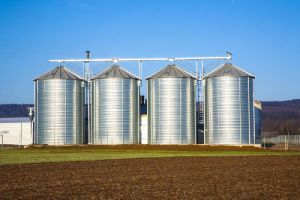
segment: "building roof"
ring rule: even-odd
[[[22,123],[26,122],[30,123],[30,121],[29,117],[19,117],[15,118],[0,118],[0,123],[19,123],[23,122]]]
[[[223,76],[240,77],[249,77],[256,78],[253,75],[245,71],[238,67],[233,65],[230,63],[225,63],[213,71],[207,74],[204,78],[219,77]]]
[[[70,70],[63,66],[60,66],[56,67],[52,70],[42,75],[35,79],[35,81],[38,80],[42,80],[57,79],[74,80],[83,80],[82,78],[73,72],[70,71]]]
[[[118,65],[114,65],[110,67],[101,72],[93,77],[91,80],[96,79],[103,79],[112,78],[129,79],[136,79],[140,80],[141,79],[132,73],[126,70]]]
[[[196,77],[185,71],[179,67],[174,64],[170,65],[168,65],[159,71],[148,77],[146,79],[164,78],[191,78],[196,79]]]
[[[257,100],[255,100],[253,106],[254,104],[254,108],[256,108],[260,110],[262,110],[262,102]]]

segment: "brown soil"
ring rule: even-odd
[[[300,157],[262,156],[250,156],[248,157],[193,157],[133,159],[75,162],[33,164],[11,165],[6,165],[0,166],[0,199],[122,199],[300,199]]]
[[[274,145],[267,149],[276,150],[285,150],[285,145],[283,144],[278,144]],[[288,146],[288,150],[297,151],[299,151],[300,149],[300,145],[293,145],[289,144]]]

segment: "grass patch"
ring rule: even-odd
[[[7,164],[41,163],[48,162],[82,161],[102,160],[113,159],[147,158],[160,157],[174,157],[197,156],[263,156],[300,156],[300,151],[285,151],[243,150],[203,150],[205,151],[197,150],[190,151],[186,150],[155,150],[151,149],[149,150],[145,149],[129,150],[117,150],[113,148],[106,148],[102,149],[92,148],[31,148],[27,149],[8,149],[0,150],[0,165]]]

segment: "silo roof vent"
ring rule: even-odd
[[[170,64],[172,65],[168,65],[159,71],[152,75],[146,78],[147,79],[164,78],[189,78],[196,79],[196,77],[187,72],[174,64]]]
[[[207,74],[204,78],[219,77],[223,76],[240,77],[249,77],[256,78],[253,75],[248,72],[247,72],[240,68],[231,64],[232,63],[226,63],[217,68],[213,71]]]
[[[58,79],[73,80],[83,80],[82,78],[75,73],[71,71],[63,66],[58,66],[52,70],[40,76],[33,81],[40,80]]]
[[[118,65],[114,65],[110,67],[101,72],[93,77],[91,80],[96,79],[103,79],[112,78],[129,79],[136,79],[140,80],[141,79],[130,72],[126,70]]]

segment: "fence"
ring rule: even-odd
[[[279,136],[269,137],[263,137],[262,139],[262,143],[266,143],[279,144],[285,144],[287,143],[293,145],[299,145],[300,143],[300,135],[277,135]]]

